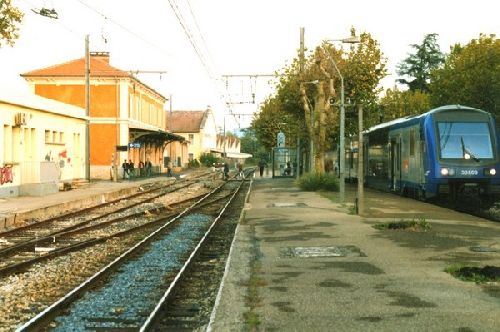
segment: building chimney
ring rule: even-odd
[[[109,60],[110,56],[109,52],[90,52],[90,56],[94,59],[100,60],[109,64]]]

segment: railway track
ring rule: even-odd
[[[104,305],[98,298],[111,298],[108,287],[116,289],[115,295],[128,292],[131,297],[135,290],[139,290],[138,298],[145,297],[145,292],[159,289],[160,285],[180,278],[175,277],[177,266],[185,257],[190,256],[187,250],[199,241],[197,237],[203,234],[218,217],[222,206],[226,206],[236,192],[235,185],[242,181],[228,181],[218,190],[214,190],[176,216],[164,216],[163,226],[155,229],[143,230],[141,234],[133,232],[121,237],[113,237],[93,248],[88,248],[73,254],[85,257],[97,251],[101,257],[95,257],[99,260],[114,261],[90,277],[88,276],[93,272],[88,263],[84,263],[85,268],[76,268],[73,264],[70,269],[75,269],[66,278],[69,286],[81,283],[79,287],[74,288],[66,287],[47,293],[46,296],[38,293],[32,301],[27,301],[25,308],[31,312],[59,310],[77,297],[83,301],[89,296],[94,296],[94,304],[82,306],[91,308],[96,304],[105,317],[86,320],[86,328],[98,330],[102,328],[106,329],[112,326],[122,326],[133,325],[135,329],[138,320],[144,321],[144,308],[138,309],[139,304],[123,298],[112,300],[107,309],[102,309]],[[51,330],[52,326],[57,330],[70,330],[79,329],[65,316],[60,316],[51,323],[45,318],[34,319],[20,330],[38,330],[40,321]],[[22,310],[9,320],[26,321],[28,314]],[[69,265],[56,262],[69,257],[55,258],[54,263],[60,267]],[[149,253],[140,247],[156,248],[156,253]],[[99,295],[95,290],[108,290],[107,295]],[[157,299],[161,294],[151,295],[147,299]],[[83,294],[79,294],[90,287],[94,291]],[[112,279],[116,282],[113,286],[106,286]],[[77,313],[84,309],[73,309],[68,311]],[[124,254],[117,254],[133,244]],[[147,236],[143,235],[148,231],[153,233]],[[93,317],[88,311],[85,317]],[[70,292],[64,297],[62,291]],[[49,306],[57,298],[61,299]],[[0,317],[0,328],[3,321]],[[143,305],[151,307],[151,303]],[[45,314],[52,317],[53,313]],[[127,271],[132,274],[122,274]],[[46,277],[50,278],[51,271]],[[166,267],[172,271],[165,271]],[[18,277],[14,275],[8,278]],[[139,310],[133,313],[129,311]]]
[[[183,179],[170,184],[166,186],[164,182],[154,182],[140,187],[137,192],[130,195],[121,197],[111,201],[101,203],[101,204],[70,212],[34,223],[15,228],[11,230],[0,232],[0,255],[6,254],[11,246],[17,242],[25,242],[45,237],[49,237],[61,231],[66,231],[80,227],[95,220],[111,215],[141,204],[146,203],[170,192],[181,189],[188,186],[194,182],[206,179],[207,175],[201,175],[192,179]]]
[[[167,206],[153,201],[165,195],[180,191],[193,185],[194,181],[186,181],[182,183],[165,188],[155,186],[151,189],[128,197],[117,200],[110,212],[107,205],[95,207],[88,215],[89,209],[85,209],[78,213],[73,213],[41,223],[46,227],[52,227],[57,228],[52,232],[41,226],[24,228],[9,232],[9,236],[2,239],[14,239],[13,244],[0,249],[0,276],[22,271],[36,263],[104,242],[113,237],[125,235],[130,232],[136,232],[144,227],[154,227],[158,224],[159,214],[172,215],[197,198],[199,194],[173,203]],[[29,231],[29,236],[24,235]],[[65,229],[60,227],[66,225]]]
[[[151,314],[147,323],[143,325],[142,330],[155,331],[197,331],[206,330],[209,324],[225,269],[230,250],[238,222],[241,215],[241,209],[247,198],[243,193],[249,193],[250,185],[243,187],[242,194],[234,198],[237,202],[233,205],[228,206],[221,219],[207,236],[206,240],[201,246],[186,269],[170,292],[165,294],[165,299],[161,305],[157,305],[157,310]]]

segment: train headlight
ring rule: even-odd
[[[496,174],[497,173],[495,168],[485,168],[484,170],[484,174],[487,176],[495,176]]]
[[[470,160],[471,159],[471,155],[467,152],[465,152],[464,155],[464,159],[466,160]]]
[[[442,168],[441,168],[440,172],[442,176],[454,176],[455,174],[455,170],[452,168],[448,168],[444,167]]]

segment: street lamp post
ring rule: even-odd
[[[325,53],[329,60],[333,65],[341,81],[341,89],[340,112],[340,131],[339,154],[339,202],[344,204],[345,198],[345,119],[344,84],[344,80],[342,75],[335,62],[331,57],[326,49],[324,47]],[[360,40],[358,36],[350,36],[352,37],[341,39],[335,39],[329,41],[339,41],[343,43],[347,43],[352,44],[360,43]]]

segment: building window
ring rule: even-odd
[[[189,153],[188,155],[189,161],[193,161],[194,159],[194,154],[193,153]]]
[[[192,144],[194,140],[194,134],[190,134],[188,135],[188,139]]]
[[[45,130],[45,144],[49,144],[64,145],[65,141],[65,133],[63,132],[57,131]]]

